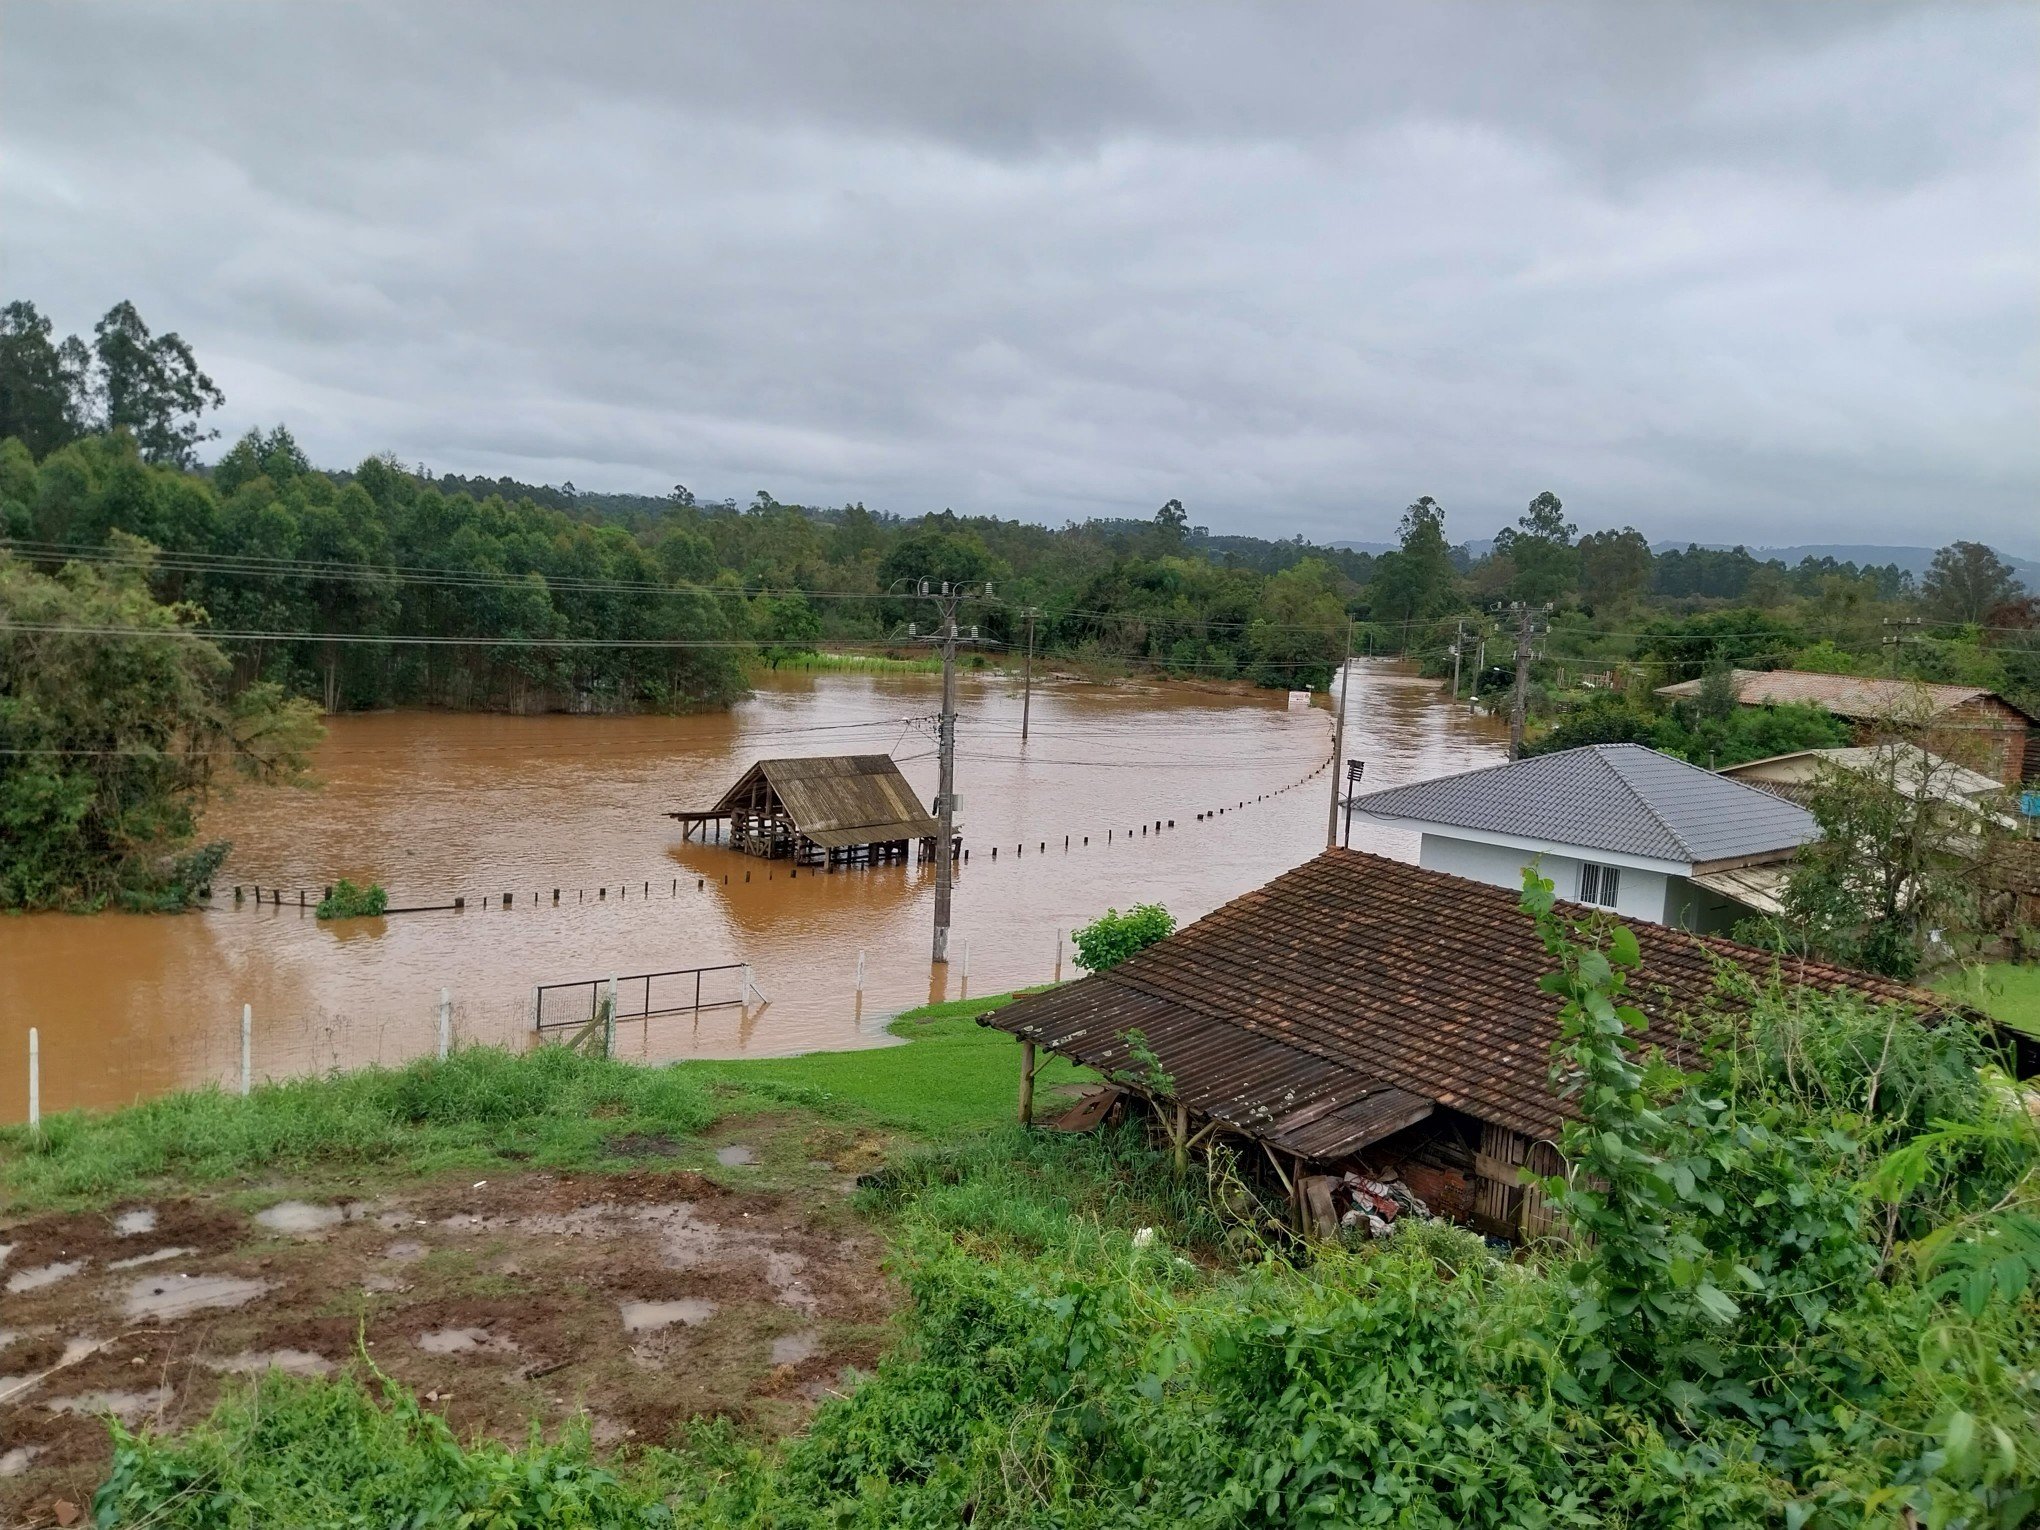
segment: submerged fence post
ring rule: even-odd
[[[252,1005],[244,1003],[241,1024],[241,1054],[240,1093],[244,1098],[251,1093],[252,1077],[251,1055],[252,1047]]]
[[[866,962],[866,952],[861,949],[858,954],[856,974],[856,990],[860,995],[863,991],[865,984]]]
[[[617,997],[617,978],[613,975],[608,978],[604,1019],[604,1058],[613,1057],[615,1048],[616,1007]]]
[[[967,983],[969,976],[969,955],[970,949],[969,940],[964,940],[962,948],[961,978]]]
[[[28,1125],[32,1135],[40,1136],[40,1062],[39,1029],[31,1026],[28,1032]]]
[[[1064,931],[1058,927],[1056,935],[1055,977],[1059,982],[1063,963],[1064,947]]]
[[[449,990],[443,986],[440,991],[438,1011],[438,1060],[445,1061],[450,1054],[452,1023],[452,1009]]]

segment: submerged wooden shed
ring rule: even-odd
[[[881,754],[781,758],[756,761],[711,807],[669,812],[682,825],[684,838],[720,836],[726,822],[729,847],[765,858],[792,859],[803,865],[853,864],[906,858],[916,841],[930,854],[941,829],[890,756]]]

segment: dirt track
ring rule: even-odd
[[[229,1380],[275,1365],[309,1374],[338,1369],[364,1344],[377,1366],[414,1389],[458,1431],[522,1441],[534,1416],[550,1427],[585,1408],[599,1443],[663,1442],[691,1416],[722,1413],[770,1433],[797,1427],[849,1367],[872,1364],[894,1297],[879,1268],[881,1243],[848,1212],[848,1175],[837,1173],[819,1190],[769,1192],[727,1187],[691,1170],[647,1167],[615,1175],[521,1174],[423,1183],[365,1200],[282,1201],[251,1213],[223,1199],[166,1199],[98,1213],[37,1216],[0,1229],[0,1402],[0,1525],[49,1523],[56,1499],[86,1505],[110,1458],[105,1413],[156,1428],[176,1428],[205,1415]]]

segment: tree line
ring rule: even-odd
[[[1009,653],[1029,640],[1051,661],[1292,688],[1325,686],[1354,622],[1361,652],[1398,653],[1490,700],[1512,685],[1516,608],[1532,609],[1531,734],[1651,737],[1703,762],[1727,763],[1759,745],[1826,740],[1816,719],[1672,718],[1648,696],[1653,685],[1728,667],[1793,666],[1968,681],[2040,701],[2035,602],[1992,549],[1967,541],[1944,548],[1917,587],[1903,570],[1810,558],[1795,566],[1697,546],[1658,555],[1631,525],[1581,532],[1555,492],[1542,492],[1477,555],[1447,535],[1445,507],[1425,496],[1407,507],[1396,547],[1378,555],[1290,540],[1214,535],[1173,498],[1151,516],[1041,525],[947,511],[909,518],[865,507],[787,504],[761,488],[747,504],[700,499],[682,483],[656,496],[450,475],[376,456],[347,471],[316,468],[284,425],[247,433],[208,467],[195,459],[220,393],[179,335],[153,333],[131,303],[116,304],[85,338],[59,338],[31,303],[0,309],[0,528],[16,555],[46,573],[73,559],[108,561],[116,533],[159,548],[146,578],[157,599],[201,611],[229,658],[232,685],[266,682],[334,711],[381,706],[605,710],[722,707],[744,691],[746,666],[827,647],[887,648],[924,612],[899,592],[912,580],[991,581],[997,596],[972,614],[986,646]]]

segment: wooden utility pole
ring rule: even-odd
[[[1031,664],[1034,645],[1035,609],[1030,606],[1026,612],[1027,627],[1025,656],[1023,660],[1023,715],[1021,737],[1023,743],[1027,741],[1029,734],[1031,707]]]
[[[1461,663],[1461,653],[1464,635],[1463,628],[1463,618],[1455,623],[1455,639],[1452,652],[1454,662],[1452,681],[1452,699],[1456,702],[1460,683]]]
[[[1515,658],[1515,673],[1510,716],[1510,759],[1522,758],[1529,667],[1531,652],[1531,607],[1526,603],[1518,603],[1519,616]]]
[[[1335,848],[1338,844],[1340,764],[1344,743],[1347,698],[1350,687],[1351,642],[1354,623],[1349,619],[1338,675],[1339,704],[1336,716],[1330,774],[1331,782],[1326,848]]]

